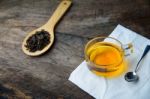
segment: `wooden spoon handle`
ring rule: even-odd
[[[65,13],[67,10],[71,5],[71,0],[63,0],[59,5],[55,11],[50,19],[47,23],[46,26],[47,24],[49,28],[54,29],[54,28],[57,23]]]

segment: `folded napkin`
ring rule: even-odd
[[[150,93],[149,95],[150,89],[150,52],[149,52],[141,63],[140,62],[141,66],[139,69],[137,73],[139,76],[139,80],[137,83],[129,82],[125,81],[124,76],[124,74],[120,75],[119,77],[110,79],[111,78],[106,78],[98,76],[97,76],[91,72],[89,70],[86,65],[86,62],[84,61],[72,72],[69,78],[70,81],[75,84],[83,90],[92,96],[97,99],[150,99]],[[129,71],[133,71],[135,68],[137,64],[137,63],[142,55],[146,45],[150,44],[150,40],[144,37],[139,35],[132,31],[120,25],[119,24],[109,36],[115,38],[119,40],[124,44],[132,43],[133,45],[134,51],[130,56],[126,57],[126,58],[129,63],[129,68],[127,72]]]

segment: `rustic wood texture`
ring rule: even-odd
[[[121,24],[135,31],[148,38],[150,38],[150,0],[73,0],[73,5],[67,14],[62,20],[56,28],[55,36],[56,36],[55,42],[53,46],[47,53],[42,56],[38,57],[30,57],[24,54],[21,49],[21,45],[22,41],[27,34],[29,32],[39,27],[45,23],[50,17],[57,6],[60,2],[60,0],[0,0],[0,84],[0,98],[3,97],[11,99],[58,99],[91,99],[93,98],[70,82],[67,80],[70,74],[84,59],[83,50],[84,46],[88,39],[92,38],[99,35],[103,35],[107,36],[116,26],[117,24]]]

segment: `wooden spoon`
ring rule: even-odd
[[[67,10],[71,5],[71,0],[63,0],[59,5],[57,9],[56,9],[54,13],[47,23],[41,27],[35,30],[34,30],[27,35],[24,40],[22,44],[22,49],[24,53],[30,56],[37,56],[42,54],[48,50],[52,45],[54,41],[54,28],[57,23],[61,18]],[[31,37],[34,33],[35,35],[36,31],[42,31],[40,30],[44,30],[50,33],[50,42],[46,47],[39,51],[31,52],[25,47],[26,43],[26,42],[30,36]]]

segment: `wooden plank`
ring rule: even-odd
[[[122,0],[109,0],[105,1],[101,0],[90,0],[86,1],[82,0],[73,0],[73,5],[68,14],[65,16],[56,29],[57,32],[70,34],[83,36],[86,37],[94,37],[98,35],[108,35],[114,28],[117,24],[122,24],[144,35],[150,37],[146,34],[148,34],[150,30],[150,5],[149,0]],[[44,24],[50,17],[57,6],[59,4],[60,0],[23,0],[13,0],[9,1],[5,0],[1,0],[0,5],[0,17],[1,21],[0,23],[2,26],[11,27],[16,27],[21,28],[27,32],[32,30]]]
[[[51,97],[59,98],[57,97],[70,98],[83,98],[85,97],[90,99],[90,96],[78,88],[70,82],[68,80],[69,75],[84,58],[83,57],[83,49],[86,39],[85,39],[81,37],[72,36],[58,33],[56,36],[56,40],[51,50],[44,55],[39,57],[30,57],[24,54],[21,49],[21,43],[23,36],[20,29],[11,29],[10,31],[4,32],[2,32],[6,34],[0,40],[0,79],[3,86],[7,86],[12,87],[14,91],[19,90],[15,94],[15,96],[19,99],[21,99],[16,96],[20,93],[19,92],[26,96],[26,97],[29,96],[35,99],[46,99],[47,96],[49,98],[47,99],[52,99],[54,98]],[[5,93],[4,95],[8,95],[10,93]],[[8,97],[11,98],[11,93]]]

